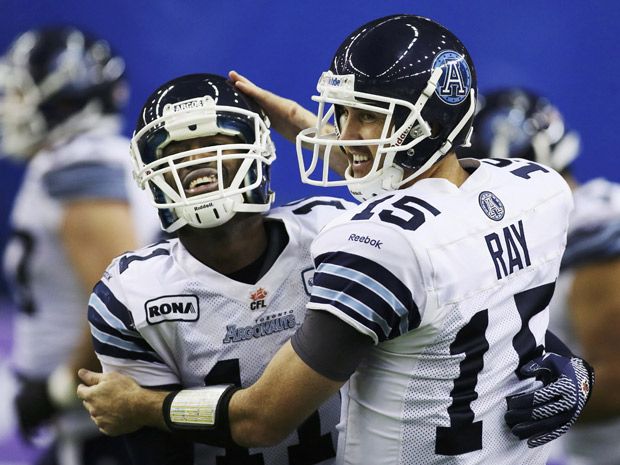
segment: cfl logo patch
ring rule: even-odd
[[[250,310],[256,310],[262,308],[266,308],[265,299],[267,295],[267,290],[260,288],[250,294],[250,298],[252,302],[250,304]]]

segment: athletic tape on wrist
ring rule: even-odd
[[[228,405],[233,394],[239,389],[232,385],[220,385],[196,389],[189,389],[170,393],[165,399],[163,405],[163,416],[166,424],[171,431],[189,440],[223,447],[227,447],[235,445],[231,435],[228,414]]]
[[[217,386],[200,389],[191,389],[179,391],[172,401],[170,407],[170,419],[173,424],[177,426],[215,426],[217,405],[222,395],[230,386],[224,386]]]

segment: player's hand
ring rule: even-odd
[[[543,382],[543,387],[532,391],[507,397],[508,411],[505,416],[506,422],[514,434],[521,439],[527,439],[528,446],[532,448],[545,444],[557,438],[568,431],[581,413],[591,394],[594,381],[594,371],[586,361],[577,357],[566,357],[553,353],[548,353],[529,362],[521,368],[521,373],[527,377],[534,377]]]
[[[105,373],[99,373],[80,368],[78,375],[82,382],[77,389],[77,395],[82,401],[84,406],[101,432],[107,435],[114,436],[133,432],[145,426],[144,419],[139,410],[140,397],[145,389],[141,388],[132,378],[115,372]]]
[[[15,404],[18,417],[20,434],[26,441],[30,442],[41,426],[49,421],[56,411],[48,392],[46,380],[24,380],[15,399]]]
[[[316,115],[292,100],[281,97],[258,86],[245,77],[234,71],[229,71],[229,77],[240,91],[254,99],[263,109],[267,115],[272,125],[272,128],[288,140],[295,143],[297,134],[302,130],[316,125]]]

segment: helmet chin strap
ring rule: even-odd
[[[348,184],[349,191],[354,198],[360,202],[365,201],[373,197],[396,190],[400,184],[404,174],[404,169],[396,165],[392,165],[383,169],[381,175],[373,178],[372,180],[355,184]]]
[[[236,203],[243,203],[243,198],[242,194],[237,194],[230,197],[210,201],[204,204],[183,206],[175,208],[175,212],[179,218],[183,220],[184,224],[195,228],[204,229],[217,227],[227,222],[237,213],[234,207]]]

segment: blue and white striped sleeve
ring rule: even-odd
[[[122,166],[95,162],[93,161],[65,166],[47,173],[43,179],[46,190],[52,197],[63,200],[72,200],[97,199],[116,200],[127,202],[129,198],[126,182],[125,170]]]
[[[124,304],[119,301],[105,283],[98,281],[89,300],[88,315],[95,351],[100,355],[122,359],[126,359],[158,364],[163,364],[164,362],[134,327],[130,312]]]
[[[315,272],[309,308],[329,311],[371,337],[376,344],[402,335],[419,326],[421,317],[411,291],[402,280],[382,264],[363,256],[343,251],[325,253],[315,257]]]

